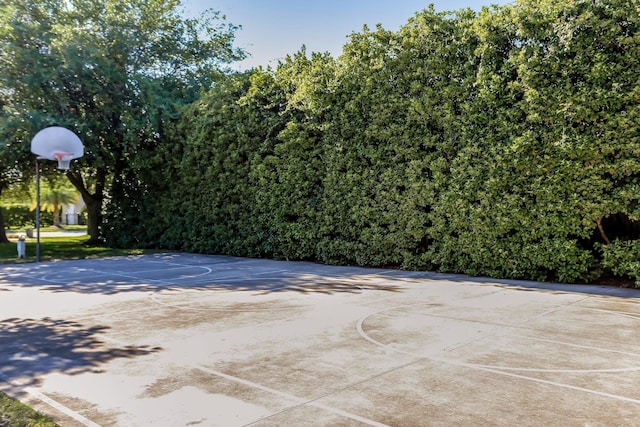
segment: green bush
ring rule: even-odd
[[[607,269],[616,276],[623,277],[627,277],[635,280],[636,287],[640,287],[640,240],[628,241],[615,240],[609,244],[605,245],[601,244],[597,246],[602,255],[601,266]]]
[[[638,280],[637,245],[617,242],[615,238],[640,239],[640,224],[616,231],[622,222],[640,217],[640,104],[639,57],[640,12],[621,0],[602,2],[519,2],[475,12],[437,13],[433,7],[415,14],[397,33],[379,28],[352,34],[340,59],[300,51],[272,69],[229,75],[182,112],[156,144],[131,156],[130,169],[113,183],[105,221],[107,240],[116,246],[153,246],[197,252],[312,260],[329,263],[426,269],[510,278],[561,281],[592,280],[604,270]]]
[[[0,208],[5,221],[5,226],[9,229],[34,228],[36,220],[36,212],[31,210],[28,206],[14,205],[12,206],[5,206]],[[41,226],[47,226],[53,224],[53,214],[50,212],[41,211]]]

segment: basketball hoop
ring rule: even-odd
[[[63,171],[69,170],[70,166],[70,163],[73,157],[73,153],[69,152],[56,152],[53,154],[54,160],[58,161],[58,169],[61,170],[65,170]]]
[[[82,157],[84,153],[84,147],[78,136],[68,129],[54,126],[43,129],[36,134],[31,142],[31,151],[35,154],[44,159],[53,160],[58,162],[58,169],[63,170],[69,170],[71,160]]]

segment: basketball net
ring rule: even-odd
[[[67,152],[55,152],[54,155],[54,159],[58,161],[58,169],[63,170],[69,170],[70,166],[70,162],[73,155],[73,153]]]

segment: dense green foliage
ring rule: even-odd
[[[380,28],[354,33],[339,59],[301,51],[272,70],[261,69],[228,78],[187,108],[162,149],[137,165],[135,198],[113,201],[122,216],[113,215],[111,241],[120,245],[155,245],[192,251],[424,269],[503,277],[567,281],[588,280],[611,274],[639,280],[640,199],[640,8],[628,0],[573,0],[569,1],[521,0],[512,5],[475,12],[437,13],[432,8],[415,14],[397,33]]]
[[[35,225],[35,212],[26,205],[7,205],[5,206],[0,206],[0,210],[5,220],[5,225],[7,229],[13,229],[29,227],[34,229]],[[54,217],[52,212],[42,211],[41,214],[41,223],[46,225],[47,224],[54,224]]]
[[[274,69],[261,69],[229,77],[182,111],[181,119],[153,166],[138,168],[136,196],[113,217],[111,241],[120,245],[161,246],[188,251],[317,260],[321,262],[426,269],[513,278],[568,281],[587,280],[610,274],[639,279],[640,115],[640,32],[640,10],[626,0],[557,2],[532,0],[480,12],[436,13],[432,8],[416,14],[397,33],[378,28],[353,34],[340,59],[300,51]]]

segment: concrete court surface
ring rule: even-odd
[[[307,263],[186,254],[159,254],[143,256],[0,266],[0,389],[47,413],[63,426],[446,426],[459,425],[550,426],[619,426],[640,424],[640,290],[501,281],[431,273],[329,266]]]

